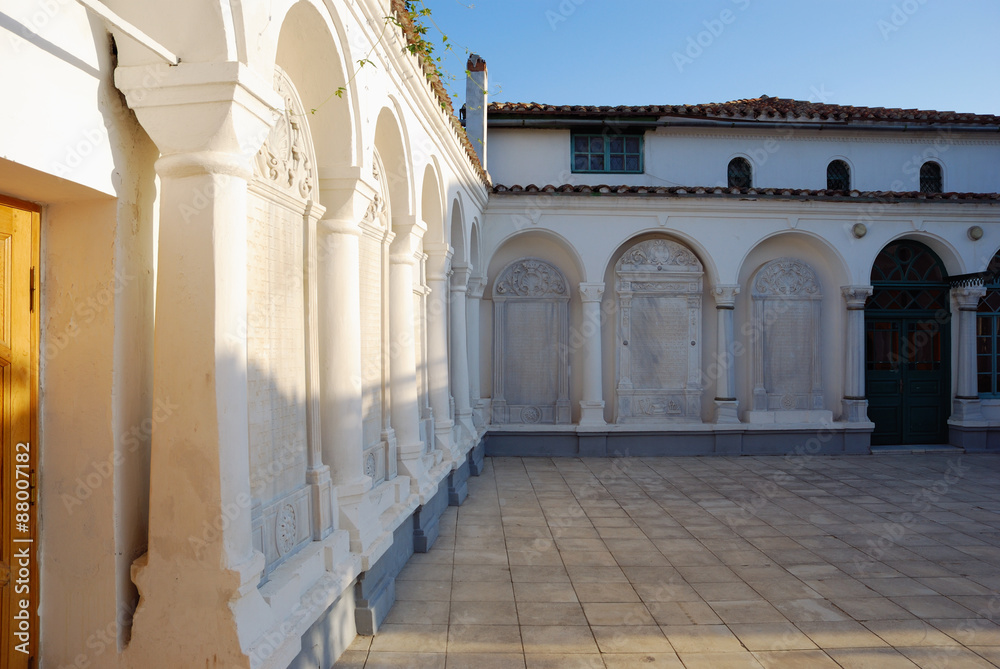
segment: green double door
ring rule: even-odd
[[[866,317],[866,396],[869,402],[868,416],[876,424],[871,441],[872,445],[948,443],[947,419],[950,414],[950,375],[949,371],[950,337],[950,322],[932,315],[869,313]]]

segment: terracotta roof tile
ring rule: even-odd
[[[992,203],[1000,201],[1000,193],[966,193],[950,192],[931,194],[914,191],[901,192],[891,191],[849,191],[771,188],[743,188],[663,186],[591,185],[545,185],[540,187],[534,184],[522,185],[497,185],[492,188],[493,194],[601,194],[650,195],[673,197],[697,196],[717,198],[811,199],[900,201],[913,200]]]
[[[772,97],[763,95],[758,98],[735,100],[728,102],[687,105],[637,106],[610,106],[550,105],[535,103],[494,102],[489,105],[489,113],[497,115],[603,117],[667,116],[710,119],[767,120],[782,119],[792,121],[833,122],[887,122],[944,123],[966,125],[1000,125],[1000,116],[928,110],[847,106]]]

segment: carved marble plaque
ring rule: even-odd
[[[700,382],[702,265],[690,249],[674,241],[656,239],[638,243],[626,252],[615,266],[619,312],[616,345],[617,380],[617,422],[668,421],[700,421],[702,387]]]
[[[813,411],[823,407],[819,349],[821,332],[821,289],[814,270],[805,262],[792,258],[780,258],[764,264],[755,274],[751,282],[751,291],[754,308],[754,375],[753,412]]]
[[[568,313],[569,287],[561,271],[546,261],[532,258],[522,258],[506,266],[494,283],[494,386],[492,404],[492,419],[494,423],[569,423],[571,419],[568,391]]]

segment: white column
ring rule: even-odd
[[[868,403],[865,397],[865,336],[864,313],[865,304],[874,289],[870,286],[843,286],[841,289],[846,303],[847,315],[845,346],[845,386],[843,402],[842,419],[848,422],[868,422],[867,409]]]
[[[118,67],[115,79],[145,130],[159,148],[160,210],[153,372],[154,397],[178,406],[169,419],[156,424],[151,439],[148,552],[133,563],[133,577],[143,602],[135,614],[130,653],[134,666],[249,666],[248,647],[270,625],[267,606],[257,588],[264,566],[264,555],[254,550],[252,538],[245,326],[247,315],[247,182],[251,177],[250,160],[265,139],[273,109],[283,104],[269,82],[236,63],[204,63],[159,68],[156,88],[148,88],[149,67]],[[179,611],[201,611],[202,615],[178,615]],[[207,612],[212,612],[212,625],[205,624]]]
[[[455,403],[455,419],[459,450],[467,450],[476,434],[472,419],[468,365],[467,322],[466,308],[467,298],[467,288],[470,275],[469,265],[454,265],[453,270],[451,292],[452,317],[451,322],[451,355],[452,391]]]
[[[426,486],[430,464],[426,444],[421,440],[420,427],[419,395],[417,380],[414,298],[414,275],[418,260],[418,248],[425,229],[415,221],[404,223],[394,222],[393,229],[396,235],[390,247],[389,312],[390,353],[389,357],[390,411],[391,422],[397,441],[397,455],[400,469],[411,478],[411,489],[417,491]]]
[[[738,285],[719,284],[714,287],[712,292],[716,303],[717,313],[717,369],[715,407],[715,423],[730,424],[739,423],[738,410],[738,401],[735,395],[735,354],[734,319],[735,299],[741,290]]]
[[[445,453],[447,459],[454,460],[458,456],[454,453],[452,440],[454,424],[450,417],[450,395],[448,348],[448,302],[450,295],[448,272],[453,250],[448,244],[424,246],[428,254],[427,273],[427,280],[430,291],[428,305],[427,326],[431,408],[434,414],[435,448]]]
[[[486,425],[488,413],[487,406],[488,402],[481,398],[480,317],[480,308],[486,282],[485,277],[475,276],[469,279],[467,295],[467,311],[468,331],[467,340],[469,359],[469,376],[474,424],[478,427]]]
[[[977,386],[976,325],[976,313],[980,299],[985,295],[985,287],[981,286],[952,287],[951,294],[959,310],[958,337],[957,391],[954,401],[951,421],[959,421],[963,423],[984,422]]]
[[[582,316],[581,335],[583,358],[583,397],[580,403],[581,407],[580,425],[595,426],[605,425],[604,412],[602,369],[603,362],[601,329],[602,321],[601,302],[605,287],[603,282],[596,283],[580,283],[579,288],[582,304]]]

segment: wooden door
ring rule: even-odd
[[[36,438],[37,424],[38,313],[36,283],[38,255],[39,214],[36,206],[0,196],[0,443],[0,505],[2,509],[0,551],[0,611],[3,633],[0,643],[0,665],[13,669],[33,667],[39,631],[37,615],[38,573],[35,544],[37,523],[35,491],[38,444]]]

